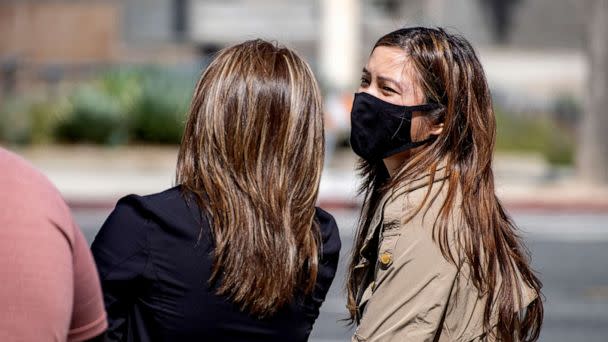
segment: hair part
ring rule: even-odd
[[[202,75],[196,87],[178,156],[176,182],[181,185],[184,192],[192,194],[210,222],[214,244],[212,273],[210,284],[218,282],[217,294],[227,296],[244,310],[260,317],[271,315],[294,298],[297,293],[309,293],[316,283],[320,243],[319,227],[314,217],[324,153],[323,120],[319,88],[309,66],[291,50],[260,40],[253,40],[222,50]]]
[[[457,257],[449,247],[449,220],[458,205],[465,226],[458,231],[457,248],[470,268],[473,283],[480,293],[489,295],[484,310],[484,326],[486,331],[492,332],[491,319],[497,314],[496,338],[502,341],[534,341],[538,339],[543,318],[541,291],[542,284],[530,267],[527,252],[514,224],[495,195],[492,161],[496,132],[496,122],[490,93],[483,69],[470,43],[461,36],[450,34],[440,28],[413,27],[394,31],[379,39],[374,48],[381,46],[401,48],[409,57],[427,101],[442,104],[443,110],[428,114],[432,123],[443,123],[443,131],[433,142],[411,158],[393,178],[389,177],[381,160],[376,165],[360,159],[359,172],[365,177],[360,189],[365,199],[361,213],[347,280],[348,306],[352,321],[356,314],[356,294],[362,281],[354,276],[353,271],[360,259],[358,252],[369,229],[372,218],[384,193],[399,184],[405,184],[418,175],[429,173],[432,180],[439,161],[445,161],[449,176],[440,186],[445,188],[446,196],[433,228],[433,235],[446,259],[456,264]],[[519,281],[533,289],[539,296],[523,310],[519,311],[521,294]],[[434,198],[429,198],[431,190],[431,185],[421,205],[405,217],[406,221],[433,203]]]

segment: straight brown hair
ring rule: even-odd
[[[375,164],[360,160],[360,171],[364,178],[361,190],[365,198],[347,277],[348,307],[353,321],[356,314],[356,295],[361,282],[354,277],[353,269],[360,261],[359,251],[369,230],[371,221],[381,198],[388,190],[429,172],[432,181],[439,161],[445,160],[448,177],[440,187],[447,186],[446,197],[433,228],[433,237],[438,243],[445,258],[456,264],[459,257],[449,246],[448,219],[457,209],[466,224],[457,239],[457,253],[463,255],[470,268],[473,283],[480,293],[488,295],[484,313],[484,325],[487,332],[492,333],[491,320],[497,314],[496,338],[500,341],[534,341],[538,339],[543,318],[543,306],[540,292],[542,284],[530,267],[528,254],[514,224],[496,196],[492,163],[496,132],[496,124],[491,96],[482,66],[469,42],[461,36],[450,34],[442,29],[415,27],[394,31],[380,38],[374,46],[396,47],[402,49],[412,63],[419,84],[427,102],[440,104],[444,109],[428,114],[427,118],[431,124],[444,123],[443,132],[428,146],[411,158],[394,177],[390,178],[382,162]],[[538,293],[538,297],[523,310],[519,311],[521,294],[519,280]],[[430,206],[434,199],[429,199],[430,185],[426,198],[413,213],[407,213],[404,218],[406,222],[426,206]],[[457,203],[458,191],[463,201]]]
[[[185,193],[192,194],[210,222],[214,245],[212,275],[209,283],[219,282],[217,294],[227,296],[243,310],[260,317],[271,315],[300,293],[308,293],[314,286],[317,276],[320,240],[319,226],[314,217],[324,153],[323,120],[319,88],[309,66],[291,50],[262,40],[253,40],[222,50],[204,72],[196,87],[178,157],[176,180]]]

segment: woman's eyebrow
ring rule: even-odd
[[[375,77],[379,80],[384,82],[391,83],[399,90],[402,91],[402,88],[400,82],[396,81],[396,80],[389,77],[379,75],[379,76]]]
[[[399,91],[403,91],[400,83],[394,79],[391,78],[386,76],[377,76],[377,79],[383,82],[394,84],[395,87],[398,88]],[[371,74],[367,68],[365,67],[363,67],[362,72],[365,76],[370,76]]]

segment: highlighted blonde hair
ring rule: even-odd
[[[309,292],[314,286],[317,276],[320,240],[318,224],[314,218],[324,152],[322,105],[318,85],[308,65],[291,50],[260,40],[253,40],[222,50],[203,74],[196,87],[178,158],[177,181],[185,191],[194,194],[197,202],[209,219],[215,245],[211,282],[219,281],[218,293],[227,296],[244,310],[258,316],[271,315],[301,292]]]

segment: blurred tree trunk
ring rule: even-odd
[[[582,121],[578,165],[580,175],[588,182],[600,184],[608,184],[608,0],[588,0],[588,15],[589,21],[587,47],[589,65],[588,76],[588,87],[585,114]]]

